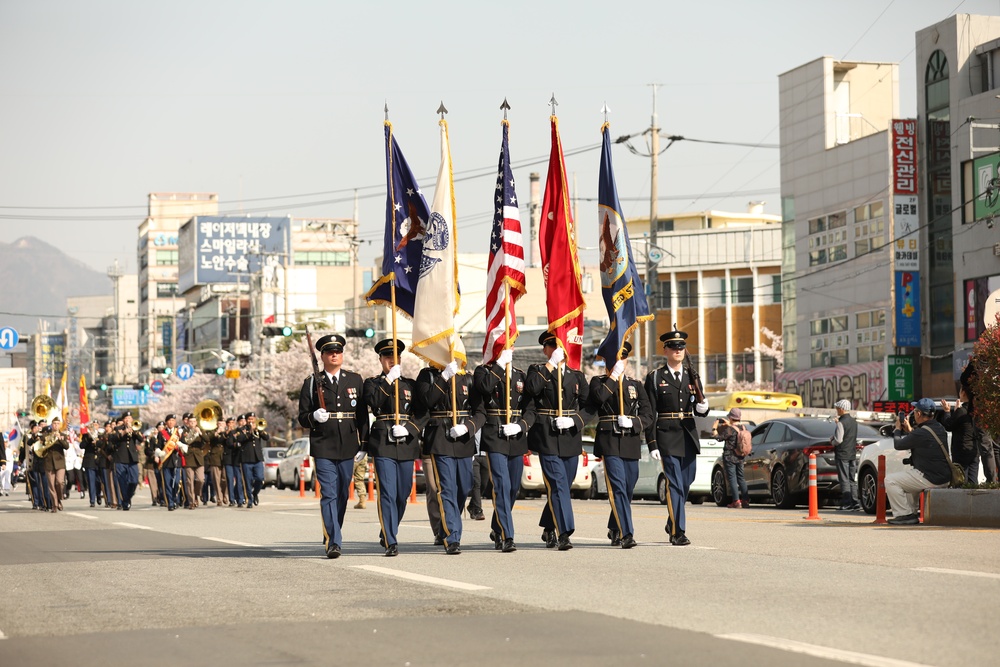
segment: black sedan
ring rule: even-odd
[[[809,453],[817,453],[817,488],[821,498],[839,497],[840,491],[833,448],[829,441],[836,428],[836,422],[812,418],[791,417],[767,420],[755,428],[752,433],[753,452],[744,460],[744,474],[751,500],[759,502],[771,499],[778,508],[790,508],[807,500],[809,477]],[[721,456],[712,468],[712,496],[718,506],[729,504],[731,498]],[[871,427],[858,424],[857,451],[880,439],[879,433]]]

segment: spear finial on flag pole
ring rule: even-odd
[[[556,110],[555,108],[558,104],[555,97],[553,92],[549,102],[551,109],[551,115],[554,116],[556,115]]]
[[[384,108],[384,119],[387,123],[388,121],[388,108],[387,101],[385,101]]]
[[[604,118],[604,123],[608,123],[608,115],[610,111],[610,110],[605,102],[602,107],[601,112],[603,114]]]
[[[504,98],[503,102],[500,107],[503,112],[503,120],[506,121],[507,119],[507,111],[511,109],[511,108],[506,98]]]
[[[444,116],[448,113],[448,111],[441,100],[441,102],[436,112],[440,114],[441,116],[441,120],[444,120]]]

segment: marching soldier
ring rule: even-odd
[[[246,426],[237,436],[237,440],[240,444],[242,470],[247,493],[247,508],[250,509],[259,504],[259,492],[263,488],[264,476],[264,461],[263,446],[270,438],[269,434],[265,431],[258,429],[255,413],[251,411],[245,414]]]
[[[398,554],[397,540],[398,528],[403,517],[413,481],[413,461],[420,456],[420,428],[413,414],[416,386],[412,379],[401,377],[401,367],[394,363],[406,348],[402,341],[385,338],[374,346],[382,368],[382,374],[365,380],[363,390],[364,400],[375,418],[368,437],[366,449],[374,458],[375,480],[378,493],[378,513],[380,525],[380,543],[385,550],[385,556],[392,557]]]
[[[528,453],[528,432],[535,422],[534,403],[526,393],[526,373],[512,365],[512,351],[506,348],[495,361],[476,367],[472,381],[476,395],[476,409],[482,428],[479,447],[487,456],[487,468],[493,483],[493,500],[494,510],[491,520],[491,537],[495,548],[505,553],[516,551],[512,508],[519,492],[523,466],[523,456]]]
[[[161,480],[156,462],[157,432],[165,426],[162,421],[156,424],[155,431],[147,435],[144,442],[144,460],[143,467],[150,490],[152,506],[165,505],[160,492],[161,484]]]
[[[209,433],[209,440],[208,451],[205,456],[206,476],[206,486],[211,486],[214,491],[216,506],[220,507],[228,504],[228,492],[223,482],[222,469],[224,454],[224,450],[226,423],[225,419],[219,419],[215,431]]]
[[[193,413],[184,414],[185,431],[181,439],[187,446],[184,456],[184,482],[185,494],[188,500],[188,509],[196,509],[200,503],[201,493],[205,477],[204,473],[206,436],[197,426],[197,422]]]
[[[90,507],[95,507],[99,494],[100,488],[98,484],[98,469],[95,432],[96,432],[96,423],[92,422],[83,429],[81,437],[81,448],[83,452],[82,468],[86,476],[90,503]]]
[[[675,324],[673,330],[660,336],[667,359],[665,364],[649,373],[645,381],[645,388],[650,402],[656,413],[656,422],[647,429],[646,436],[651,456],[655,459],[661,460],[668,486],[668,520],[666,527],[672,545],[685,546],[691,544],[686,532],[685,508],[690,487],[695,477],[697,454],[701,451],[694,415],[705,416],[709,413],[707,401],[697,402],[697,395],[703,395],[700,378],[684,365],[687,333],[678,330]]]
[[[586,403],[589,391],[584,375],[579,371],[563,367],[565,353],[554,334],[547,331],[540,334],[539,341],[548,360],[546,364],[529,366],[525,388],[535,403],[536,421],[529,431],[528,448],[538,454],[546,487],[547,500],[538,524],[543,528],[542,539],[548,548],[556,548],[563,551],[573,548],[570,538],[575,528],[570,492],[570,487],[577,471],[582,447],[584,420],[578,412]],[[559,389],[561,383],[561,402]]]
[[[362,378],[359,374],[343,369],[343,353],[346,340],[340,335],[326,335],[317,340],[315,347],[320,352],[323,367],[318,377],[311,375],[304,380],[299,399],[299,424],[310,431],[310,452],[316,463],[315,473],[321,489],[321,512],[324,529],[324,546],[328,558],[338,558],[341,553],[341,530],[346,510],[355,457],[361,458],[369,430],[368,412],[364,402]],[[318,397],[323,396],[323,408]]]
[[[46,445],[54,440],[54,444],[49,447],[44,457],[44,468],[48,491],[51,499],[50,511],[54,513],[63,509],[62,501],[65,484],[65,456],[63,452],[69,448],[69,443],[60,431],[61,421],[60,417],[55,417],[48,428],[48,432],[43,439]]]
[[[103,491],[105,507],[112,509],[117,508],[117,498],[113,476],[113,463],[109,455],[110,447],[109,438],[115,423],[111,420],[107,420],[96,441],[96,451],[100,481]]]
[[[121,493],[120,504],[123,511],[130,510],[133,496],[139,481],[138,472],[139,450],[143,442],[143,435],[134,429],[131,415],[127,412],[120,427],[109,436],[109,442],[112,448],[114,459],[115,476]]]
[[[629,342],[623,344],[622,359],[607,369],[605,377],[593,377],[589,387],[589,411],[597,414],[598,420],[595,442],[595,454],[603,458],[605,475],[611,509],[608,525],[611,544],[627,550],[636,546],[631,510],[632,495],[638,479],[638,464],[646,430],[653,422],[652,412],[646,392],[640,382],[626,375],[626,360],[633,348]]]
[[[179,440],[180,435],[177,428],[175,415],[169,413],[165,418],[163,427],[159,432],[155,454],[161,472],[165,497],[169,511],[173,511],[178,508],[179,500],[177,493],[178,489],[178,472],[180,468]]]
[[[244,489],[238,445],[236,441],[236,419],[232,417],[226,419],[225,431],[220,434],[223,439],[224,446],[223,455],[223,462],[225,473],[229,500],[228,505],[242,508],[245,500]]]
[[[428,417],[423,435],[423,449],[430,455],[431,469],[427,472],[433,476],[441,515],[446,553],[453,556],[461,553],[462,519],[466,500],[472,488],[472,458],[476,451],[475,434],[478,427],[470,409],[470,374],[459,373],[457,361],[452,361],[441,370],[431,367],[422,369],[416,380],[419,404]]]
[[[36,464],[36,457],[33,450],[33,445],[39,440],[41,425],[35,420],[30,420],[29,425],[29,431],[23,441],[18,457],[18,463],[25,469],[26,491],[32,500],[32,509],[41,509],[45,507],[43,487],[39,480],[35,470],[40,461]]]

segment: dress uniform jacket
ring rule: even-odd
[[[706,416],[709,412],[699,413],[694,412],[696,398],[690,389],[692,380],[685,367],[682,371],[679,383],[673,376],[668,367],[665,365],[647,374],[644,386],[654,412],[655,423],[646,430],[646,439],[650,450],[658,449],[662,455],[685,457],[685,443],[691,443],[696,453],[700,453],[700,443],[693,415]]]
[[[313,413],[320,407],[315,387],[316,378],[311,375],[304,380],[300,393],[298,421],[302,427],[310,430],[310,452],[313,457],[337,460],[353,458],[358,451],[365,446],[369,432],[369,418],[363,395],[363,381],[360,375],[342,368],[336,390],[329,383],[325,372],[319,375],[327,411],[331,414],[328,421],[321,424],[314,420]]]
[[[155,459],[155,451],[157,447],[157,435],[152,435],[146,438],[144,448],[144,454],[145,458],[144,465],[144,469],[151,470],[155,470],[157,467]]]
[[[420,457],[420,435],[424,420],[421,415],[415,415],[416,407],[416,383],[411,379],[400,377],[397,381],[399,388],[399,424],[405,427],[409,435],[405,440],[395,440],[390,437],[391,427],[395,424],[396,394],[394,387],[386,382],[384,373],[364,380],[363,393],[364,401],[376,419],[370,428],[366,450],[372,456],[389,458],[401,461],[410,461]]]
[[[137,446],[143,442],[143,436],[139,433],[133,430],[124,431],[124,429],[113,433],[109,437],[109,442],[113,448],[113,459],[115,463],[132,464],[137,464],[139,459]]]
[[[204,465],[204,449],[206,445],[203,432],[196,428],[185,430],[181,437],[181,441],[188,445],[188,450],[184,455],[184,468],[196,468]]]
[[[48,449],[44,458],[44,470],[47,472],[55,472],[59,470],[65,470],[65,456],[63,452],[69,448],[69,444],[65,437],[59,434],[55,444]],[[43,438],[44,443],[47,438]]]
[[[468,432],[456,440],[449,435],[449,430],[454,424],[451,412],[452,408],[452,380],[446,381],[442,378],[440,370],[433,368],[423,368],[416,379],[418,405],[422,411],[426,412],[427,419],[423,434],[423,454],[463,458],[475,456],[475,436],[478,426],[473,412],[472,397],[470,391],[471,379],[469,374],[459,374],[453,377],[456,396],[455,404],[458,411],[458,423],[464,424],[468,428]]]
[[[265,442],[269,441],[270,437],[266,431],[252,430],[248,427],[235,437],[240,444],[241,458],[241,462],[247,464],[262,462],[264,461],[263,448]]]
[[[205,456],[205,465],[219,467],[223,466],[223,457],[225,437],[214,432],[209,434],[209,442]]]
[[[646,430],[654,423],[652,411],[646,391],[640,382],[632,378],[623,377],[621,381],[622,403],[619,402],[619,382],[607,376],[593,377],[590,383],[587,411],[588,415],[596,415],[598,419],[595,441],[595,455],[600,456],[615,456],[627,459],[638,460],[641,456],[641,446],[645,439]],[[622,414],[633,418],[633,428],[623,430],[618,426],[617,417]]]
[[[223,447],[223,465],[240,465],[238,444],[235,439],[235,433],[233,428],[220,437]]]
[[[171,469],[181,467],[180,455],[181,453],[178,446],[159,468],[164,469]],[[157,445],[159,449],[166,451],[166,445],[170,438],[170,434],[165,430],[159,432],[157,439]]]
[[[96,442],[93,435],[89,432],[81,435],[81,449],[83,450],[82,469],[98,469],[96,446]]]
[[[529,432],[528,443],[529,449],[539,454],[567,457],[579,455],[582,451],[582,438],[584,419],[578,412],[585,406],[589,394],[589,390],[584,374],[571,368],[562,374],[562,404],[563,416],[574,418],[575,427],[562,431],[556,429],[553,420],[557,416],[558,402],[558,377],[544,365],[533,365],[528,368],[526,383],[527,393],[533,398],[536,416],[534,424]]]
[[[510,399],[511,417],[508,423],[506,412],[506,371],[494,362],[476,367],[473,377],[474,402],[478,420],[482,425],[480,447],[482,451],[512,456],[525,455],[528,451],[528,443],[527,434],[535,422],[534,403],[526,393],[526,375],[524,371],[510,366]],[[501,426],[507,423],[519,424],[523,431],[516,436],[508,438],[503,434]]]

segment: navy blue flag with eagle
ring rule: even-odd
[[[600,271],[603,297],[610,321],[609,333],[596,352],[608,365],[614,364],[621,356],[622,347],[634,331],[638,323],[653,319],[649,309],[644,288],[635,265],[614,178],[609,131],[609,123],[602,125],[603,139],[599,183],[599,205]]]
[[[386,121],[385,126],[387,180],[386,219],[381,275],[366,296],[368,304],[391,305],[391,282],[395,282],[395,300],[396,310],[413,319],[415,297],[423,253],[423,243],[430,214],[426,201],[392,133],[392,124]]]

